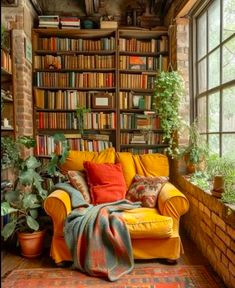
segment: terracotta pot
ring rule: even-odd
[[[21,254],[25,257],[29,258],[33,258],[37,257],[42,254],[43,249],[44,239],[46,234],[46,230],[41,230],[43,231],[36,231],[32,233],[28,233],[18,232],[17,234],[19,242],[21,249]]]
[[[212,195],[218,198],[221,198],[222,194],[224,191],[224,177],[221,175],[216,175],[215,177],[214,175],[213,186]]]

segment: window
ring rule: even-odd
[[[194,20],[195,42],[193,46],[194,57],[195,77],[194,94],[195,112],[194,114],[198,121],[200,133],[206,138],[211,151],[217,153],[221,156],[228,156],[235,160],[235,7],[235,0],[215,0],[206,2],[210,2],[203,10],[201,6],[194,15]],[[202,4],[207,1],[201,1]]]

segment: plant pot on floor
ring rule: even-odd
[[[44,246],[44,239],[46,234],[46,230],[41,230],[43,231],[36,231],[32,233],[28,233],[18,232],[17,234],[21,250],[22,257],[23,256],[29,258],[34,258],[39,256],[42,254]]]

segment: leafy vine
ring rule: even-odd
[[[176,134],[181,125],[181,118],[179,114],[179,108],[181,100],[184,90],[184,82],[182,77],[178,71],[174,71],[166,72],[162,71],[157,77],[155,82],[155,86],[153,98],[152,107],[156,112],[160,119],[161,127],[163,131],[163,142],[167,144],[166,153],[174,159],[179,153],[177,146],[176,138]]]

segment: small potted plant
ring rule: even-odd
[[[180,147],[180,157],[184,157],[186,164],[188,173],[193,173],[196,171],[200,170],[204,170],[204,168],[205,160],[208,154],[209,150],[208,151],[208,146],[204,139],[199,132],[198,127],[196,119],[191,125],[186,127],[189,136],[188,145],[184,146],[185,147]]]
[[[5,240],[16,233],[20,244],[22,256],[31,257],[35,257],[41,254],[43,246],[43,241],[45,234],[45,229],[43,229],[40,219],[40,209],[42,209],[44,200],[47,196],[47,191],[43,189],[41,184],[43,180],[40,175],[38,170],[41,165],[40,161],[33,156],[29,156],[25,159],[22,158],[20,154],[20,147],[22,144],[29,149],[35,145],[35,140],[30,137],[23,136],[18,138],[14,143],[13,139],[11,145],[15,144],[15,151],[18,151],[18,156],[13,159],[8,154],[8,162],[12,161],[15,166],[16,179],[12,190],[5,193],[4,198],[1,204],[1,216],[5,216],[8,215],[8,222],[2,229],[1,234]]]
[[[212,188],[211,192],[214,197],[221,198],[225,202],[231,203],[235,203],[235,164],[234,160],[227,157],[220,157],[217,155],[212,154],[214,155],[209,155],[206,162],[206,171],[209,176],[212,183]]]

